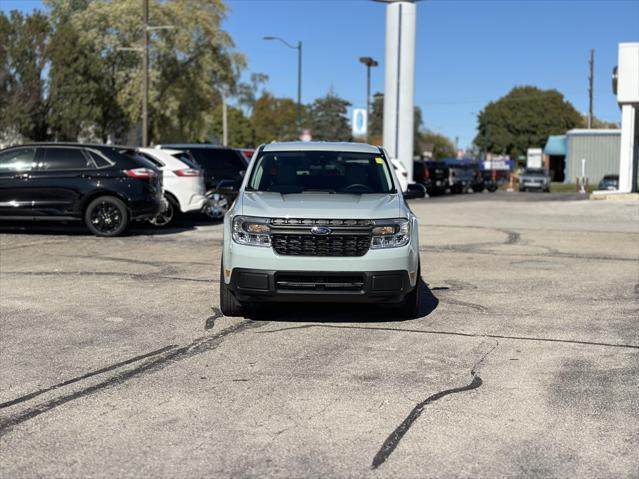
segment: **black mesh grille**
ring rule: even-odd
[[[320,274],[311,275],[307,274],[302,275],[298,274],[288,274],[278,273],[276,280],[276,285],[278,290],[283,290],[332,291],[361,291],[364,286],[364,280],[362,275]]]
[[[272,234],[271,239],[273,248],[278,254],[285,255],[314,256],[364,256],[370,247],[371,239],[371,235],[367,234],[363,235],[332,234],[327,236],[320,236],[304,234],[300,235],[290,234]]]

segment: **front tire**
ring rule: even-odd
[[[113,237],[122,234],[128,226],[129,222],[129,214],[125,205],[120,199],[110,196],[103,196],[95,199],[90,202],[85,211],[84,220],[86,226],[92,234],[102,237]]]
[[[220,305],[220,310],[224,316],[242,316],[243,314],[242,305],[235,297],[224,280],[224,267],[221,263],[220,272],[219,301]]]
[[[415,286],[404,298],[399,307],[399,311],[402,316],[407,319],[415,319],[420,316],[421,306],[421,267],[418,265],[417,280]]]

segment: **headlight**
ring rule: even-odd
[[[410,221],[405,219],[393,219],[389,220],[375,220],[372,233],[371,249],[377,249],[401,247],[407,245],[410,241]]]
[[[233,218],[232,229],[232,236],[234,241],[239,244],[254,246],[271,247],[270,236],[270,232],[269,219],[256,217],[237,216]]]

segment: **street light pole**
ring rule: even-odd
[[[370,57],[362,57],[358,60],[365,65],[367,69],[367,82],[366,105],[366,120],[367,124],[366,135],[366,139],[367,143],[371,143],[370,120],[370,100],[371,96],[370,91],[371,67],[375,67],[378,66],[378,62]]]
[[[148,105],[149,83],[149,32],[148,28],[149,6],[148,0],[143,0],[143,21],[144,25],[143,36],[143,95],[142,118],[142,147],[148,147]]]
[[[298,133],[301,134],[301,104],[302,82],[302,42],[299,40],[297,46],[291,44],[279,37],[270,36],[266,36],[262,38],[265,40],[275,40],[279,41],[288,47],[292,49],[298,50],[298,74],[297,97],[297,125]]]

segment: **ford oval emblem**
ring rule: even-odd
[[[326,235],[330,234],[332,230],[330,228],[322,226],[315,226],[311,228],[311,233],[315,235]]]

